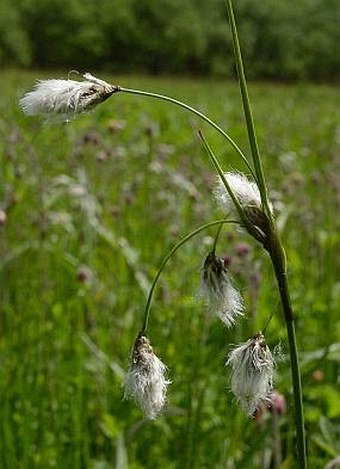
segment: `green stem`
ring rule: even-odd
[[[286,258],[284,250],[277,233],[270,245],[270,254],[273,265],[278,286],[285,319],[289,348],[291,372],[293,388],[296,426],[298,462],[300,469],[307,469],[307,458],[304,419],[302,390],[301,375],[299,363],[294,320],[293,312],[291,302],[288,285],[286,266]]]
[[[273,310],[270,315],[265,324],[264,328],[261,329],[262,332],[265,336],[266,332],[266,331],[271,321],[275,314],[275,310]]]
[[[210,222],[203,225],[199,227],[185,236],[175,245],[173,247],[165,257],[162,262],[158,270],[150,288],[149,293],[144,310],[144,316],[142,328],[140,333],[145,334],[147,330],[150,310],[154,291],[161,274],[165,267],[167,263],[174,254],[180,247],[202,231],[213,226],[220,225],[227,223],[238,223],[238,221],[232,220],[228,220],[224,219]]]
[[[286,262],[284,250],[280,241],[269,203],[266,183],[259,150],[242,58],[236,23],[233,10],[232,0],[227,0],[227,6],[232,34],[236,64],[249,141],[254,165],[255,175],[247,159],[241,150],[228,134],[221,129],[216,123],[194,108],[173,98],[155,93],[126,88],[119,88],[119,91],[163,100],[179,106],[197,115],[219,132],[232,146],[240,156],[259,187],[263,209],[269,220],[269,226],[270,240],[266,244],[272,260],[279,289],[285,319],[289,345],[297,431],[297,440],[298,460],[300,469],[306,469],[307,465],[302,395],[301,376],[299,367],[295,329],[286,273]],[[142,333],[146,333],[152,298],[156,285],[165,266],[174,253],[185,243],[200,232],[208,227],[227,222],[226,220],[220,220],[203,225],[185,237],[173,247],[164,259],[153,281],[145,307]],[[201,137],[211,159],[225,187],[234,203],[243,223],[247,226],[247,220],[244,211],[225,178],[218,161],[200,132]]]
[[[248,135],[254,166],[264,211],[267,216],[269,223],[266,242],[266,248],[270,254],[278,286],[285,319],[289,346],[292,379],[295,409],[295,414],[297,433],[297,444],[298,462],[300,469],[307,469],[307,462],[302,395],[301,375],[299,365],[293,313],[288,286],[286,267],[286,259],[285,252],[278,234],[276,224],[269,203],[267,189],[260,155],[250,101],[247,86],[237,29],[233,9],[232,0],[227,0],[227,7],[233,42],[235,58]]]
[[[255,181],[256,179],[255,174],[246,157],[242,151],[232,138],[218,125],[212,120],[204,114],[191,106],[171,97],[151,92],[147,92],[142,90],[132,89],[123,87],[119,87],[118,90],[126,93],[159,99],[165,101],[166,101],[181,107],[188,111],[189,111],[198,116],[210,125],[216,130],[228,141],[238,154],[241,158]]]
[[[222,221],[218,227],[214,240],[213,246],[212,248],[212,252],[215,254],[219,237],[220,235],[221,230],[223,226],[223,222]]]
[[[257,180],[265,213],[269,216],[271,212],[268,197],[264,174],[262,166],[253,117],[247,86],[241,51],[238,35],[237,27],[233,11],[232,0],[227,0],[227,7],[230,25],[232,34],[236,66],[239,82],[243,106],[246,122],[249,141],[256,175],[255,181]]]

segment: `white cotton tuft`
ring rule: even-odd
[[[253,206],[261,210],[261,196],[258,187],[255,182],[250,181],[246,176],[240,173],[232,172],[224,173],[224,177],[234,193],[240,204],[243,207]],[[234,207],[234,204],[228,192],[223,183],[222,179],[219,176],[215,190],[215,197],[224,211],[228,213],[232,211]]]
[[[261,332],[246,342],[235,347],[229,354],[226,365],[232,366],[231,383],[231,389],[241,407],[247,415],[252,416],[256,410],[260,403],[267,400],[273,388],[273,375],[275,363],[274,359]]]
[[[267,236],[270,230],[270,223],[268,217],[263,210],[260,191],[256,183],[248,179],[244,174],[229,172],[224,174],[225,181],[237,200],[243,213],[241,223],[254,238],[265,245]],[[214,192],[215,198],[223,210],[229,215],[233,210],[236,211],[234,201],[231,197],[221,177],[219,177]],[[271,212],[273,211],[271,204],[268,205]],[[237,210],[237,216],[240,216],[239,210]]]
[[[151,420],[155,419],[161,412],[165,406],[167,387],[170,383],[166,377],[167,368],[162,362],[154,353],[151,345],[148,339],[145,335],[140,335],[136,340],[133,350],[130,367],[126,375],[123,385],[125,398],[133,398],[141,408],[146,417]]]
[[[243,315],[243,300],[238,290],[233,286],[223,260],[211,252],[207,257],[204,264],[202,280],[198,295],[205,300],[207,306],[207,310],[209,314],[217,316],[226,326],[231,327],[235,322],[238,316]]]
[[[95,105],[101,103],[114,93],[118,88],[87,73],[83,75],[84,81],[56,79],[41,80],[37,82],[33,90],[25,94],[19,103],[25,114],[31,116],[35,115],[52,116],[58,116],[61,118],[69,118],[75,115],[86,111]]]

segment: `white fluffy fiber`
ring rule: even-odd
[[[141,408],[146,417],[151,420],[156,418],[162,410],[166,402],[166,398],[167,386],[171,383],[167,379],[166,374],[167,368],[157,356],[153,352],[148,340],[145,336],[137,340],[133,354],[132,362],[126,376],[123,385],[125,398],[133,398]]]
[[[266,401],[272,389],[273,375],[275,362],[271,353],[265,342],[262,334],[258,334],[246,342],[235,347],[230,353],[226,365],[232,366],[231,385],[231,389],[237,400],[242,408],[249,416],[253,415],[261,401]]]
[[[211,275],[209,279],[203,279],[198,293],[200,297],[204,299],[207,305],[207,312],[211,315],[217,316],[227,327],[231,327],[235,322],[238,316],[242,316],[244,307],[242,296],[236,288],[232,284],[226,273],[224,273],[219,277]]]
[[[254,206],[260,209],[261,207],[261,196],[258,187],[255,182],[250,181],[245,175],[235,172],[224,173],[224,177],[242,206]],[[225,212],[230,213],[234,207],[234,204],[228,192],[223,183],[222,179],[219,177],[214,193],[216,199]]]
[[[19,102],[25,114],[30,116],[35,115],[48,115],[71,116],[85,111],[92,105],[102,101],[114,91],[113,86],[88,74],[82,76],[86,79],[81,81],[57,79],[39,80],[36,84],[33,90],[25,94],[23,98]]]

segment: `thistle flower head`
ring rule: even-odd
[[[148,419],[155,419],[163,409],[166,401],[166,395],[167,387],[170,383],[166,377],[166,367],[158,357],[154,354],[153,349],[148,339],[144,334],[140,334],[136,339],[132,353],[130,367],[126,375],[123,385],[125,398],[133,398],[141,408]]]
[[[272,389],[274,365],[275,365],[274,359],[265,341],[263,334],[259,332],[246,342],[235,347],[229,354],[226,365],[232,366],[231,383],[231,389],[242,408],[249,416],[253,415],[259,404],[267,399]]]
[[[238,291],[234,287],[231,282],[224,260],[216,256],[212,251],[206,258],[203,269],[203,273],[199,296],[205,299],[209,313],[218,316],[224,324],[225,324],[229,327],[233,325],[238,315],[242,315],[243,307],[242,297]]]
[[[265,234],[267,230],[267,221],[262,206],[260,191],[256,183],[249,180],[244,174],[233,172],[224,173],[224,177],[245,213],[248,222],[246,227],[255,238],[260,241],[263,242],[265,238]],[[214,193],[216,199],[223,210],[229,214],[234,208],[234,203],[227,190],[221,178],[219,176]]]
[[[115,92],[119,90],[119,87],[110,84],[93,76],[89,73],[83,75],[84,81],[56,79],[41,80],[37,82],[33,91],[26,93],[19,103],[25,114],[30,115],[58,116],[61,118],[69,118],[75,115],[86,111],[105,100]]]

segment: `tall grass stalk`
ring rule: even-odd
[[[297,442],[298,461],[300,469],[305,469],[307,465],[306,444],[305,435],[303,405],[302,393],[301,376],[298,358],[298,353],[293,313],[288,285],[286,256],[278,230],[268,202],[268,193],[266,184],[258,145],[250,100],[247,85],[236,23],[233,8],[232,0],[227,0],[227,7],[233,42],[236,65],[247,128],[248,136],[255,170],[262,201],[264,212],[269,219],[269,228],[268,239],[266,246],[271,258],[279,290],[286,326],[289,346],[291,370],[295,407],[295,411]]]

